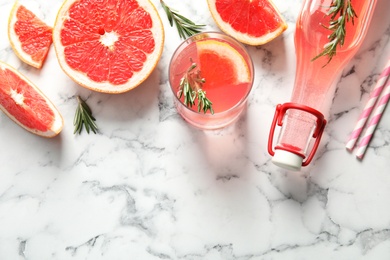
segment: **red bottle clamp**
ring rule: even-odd
[[[310,107],[296,103],[289,102],[287,103],[277,105],[275,113],[271,127],[269,135],[268,144],[268,151],[271,156],[274,156],[275,153],[273,149],[273,145],[274,133],[276,125],[281,126],[283,125],[283,120],[284,116],[289,109],[294,109],[303,111],[311,114],[316,117],[316,127],[314,131],[312,136],[315,140],[311,151],[307,157],[305,155],[287,147],[282,147],[276,146],[275,149],[281,149],[296,154],[304,159],[307,159],[302,162],[302,166],[306,166],[310,163],[314,156],[319,145],[325,126],[327,122],[324,117],[322,113]]]

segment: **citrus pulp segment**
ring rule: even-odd
[[[41,68],[49,52],[52,41],[52,27],[47,25],[32,12],[18,2],[16,1],[11,11],[8,22],[8,37],[11,45],[15,53],[21,60],[30,65],[37,68]]]
[[[264,44],[274,39],[287,29],[287,25],[276,7],[271,0],[207,0],[209,9],[218,27],[227,34],[235,38],[240,42],[251,45],[259,45]]]
[[[206,83],[204,84],[204,88],[211,86],[217,86],[236,85],[242,83],[248,83],[251,79],[251,74],[247,63],[241,54],[227,43],[216,40],[207,40],[196,42],[198,59],[202,77],[206,79]]]
[[[152,3],[148,0],[104,0],[100,1],[86,0],[66,0],[59,10],[53,31],[53,41],[60,66],[69,77],[82,86],[99,92],[112,93],[120,93],[131,90],[143,82],[150,74],[158,63],[162,52],[164,40],[164,31],[160,17]]]
[[[0,109],[15,122],[27,130],[35,134],[46,137],[53,137],[61,131],[63,126],[63,121],[62,117],[58,111],[48,98],[30,81],[16,70],[10,66],[0,61]]]

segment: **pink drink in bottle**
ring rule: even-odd
[[[301,166],[309,165],[318,147],[326,122],[324,114],[328,113],[336,85],[344,68],[356,53],[362,42],[367,32],[377,0],[350,0],[356,15],[353,20],[346,23],[346,32],[344,44],[337,47],[336,53],[329,62],[329,56],[321,56],[313,60],[330,41],[328,37],[332,32],[328,29],[330,18],[329,11],[334,0],[304,0],[301,11],[296,24],[295,39],[296,61],[296,73],[291,102],[277,106],[269,137],[268,150],[272,157],[273,163],[281,167],[292,170],[300,170]],[[276,125],[282,126],[276,146],[273,147],[274,132]],[[345,5],[348,0],[344,0]],[[310,153],[307,151],[312,148]]]

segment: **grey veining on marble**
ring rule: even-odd
[[[248,48],[255,66],[255,80],[246,111],[236,123],[222,130],[204,132],[191,127],[176,113],[168,83],[168,65],[173,52],[180,42],[175,29],[170,27],[158,0],[152,1],[160,13],[166,33],[164,52],[156,69],[142,85],[128,93],[113,95],[92,92],[79,86],[66,76],[59,67],[53,46],[42,69],[36,70],[22,63],[13,52],[7,38],[7,20],[14,0],[3,0],[0,6],[0,60],[14,66],[31,79],[56,105],[64,118],[65,125],[61,134],[53,139],[44,139],[27,132],[0,113],[0,259],[145,259],[238,260],[305,259],[390,259],[390,114],[387,108],[363,161],[359,161],[343,147],[390,53],[390,1],[380,0],[369,33],[357,55],[344,70],[336,89],[329,114],[329,122],[313,164],[299,172],[288,172],[273,165],[267,152],[268,133],[276,105],[289,101],[295,74],[294,28],[301,1],[274,0],[290,27],[279,37],[266,45]],[[81,95],[92,108],[100,130],[97,135],[73,135],[73,118],[76,106],[76,95]],[[218,30],[209,13],[206,1],[180,1],[166,0],[167,4],[199,23],[206,23],[206,30]],[[49,24],[53,25],[61,0],[21,0]]]

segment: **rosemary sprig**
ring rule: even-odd
[[[171,27],[175,24],[179,34],[180,38],[185,39],[188,37],[200,32],[201,30],[205,25],[202,24],[198,25],[194,23],[194,22],[180,14],[175,10],[174,10],[167,6],[163,0],[159,0],[164,10],[165,11]]]
[[[84,125],[88,134],[89,134],[91,129],[96,135],[98,128],[98,127],[95,122],[97,120],[92,116],[92,112],[91,110],[85,101],[79,96],[76,97],[76,98],[78,102],[73,123],[75,127],[74,132],[75,135],[76,133],[80,134]]]
[[[324,67],[329,63],[336,54],[338,46],[343,47],[346,35],[346,23],[351,21],[354,25],[354,18],[357,16],[353,8],[350,0],[333,0],[329,10],[327,14],[330,18],[329,26],[322,25],[333,33],[328,35],[329,43],[325,44],[323,51],[313,58],[312,62],[322,56],[328,56],[328,60]]]
[[[186,106],[191,108],[195,103],[196,98],[198,101],[197,109],[198,107],[198,112],[203,111],[205,114],[209,110],[211,114],[214,114],[214,111],[212,107],[212,103],[206,96],[206,92],[202,88],[203,84],[205,83],[205,79],[200,76],[200,71],[198,70],[194,71],[197,66],[198,65],[193,62],[184,75],[181,79],[177,95],[179,99],[184,96],[184,100],[183,102]]]

